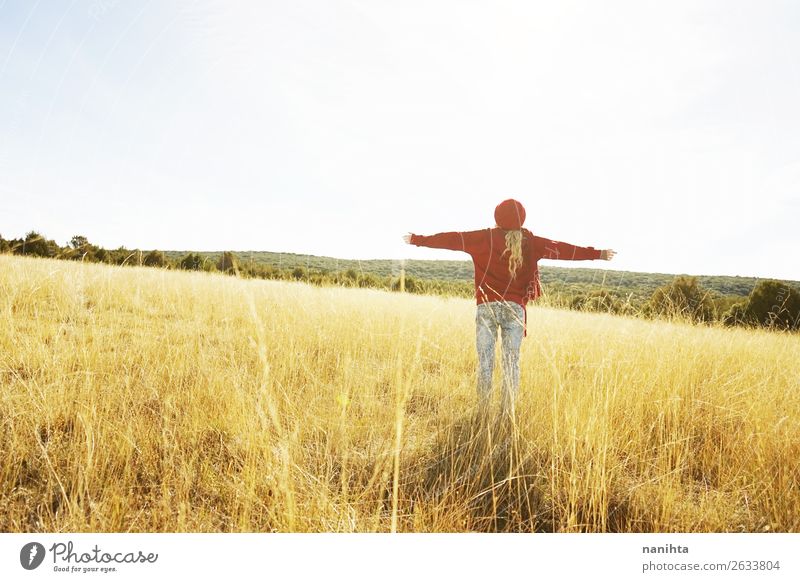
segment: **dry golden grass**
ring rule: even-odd
[[[0,256],[0,531],[698,531],[798,531],[800,523],[800,337],[785,334],[712,328],[529,307],[529,334],[522,347],[522,387],[515,425],[477,422],[474,416],[474,302],[353,289],[317,288],[302,284]]]

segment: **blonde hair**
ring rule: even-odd
[[[517,271],[522,264],[523,260],[522,253],[522,232],[519,228],[515,230],[510,230],[505,233],[505,238],[506,248],[502,255],[509,253],[509,269],[512,279],[515,278]]]

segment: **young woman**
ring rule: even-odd
[[[474,265],[475,292],[477,303],[476,326],[476,344],[479,362],[477,388],[479,402],[484,408],[490,402],[492,375],[498,326],[501,330],[503,376],[502,407],[504,412],[512,413],[519,386],[519,354],[522,338],[527,335],[526,303],[541,296],[538,266],[538,259],[579,260],[610,260],[616,253],[612,250],[598,250],[592,247],[581,247],[536,236],[522,226],[525,220],[525,209],[521,203],[511,198],[500,203],[495,210],[496,227],[464,232],[447,232],[426,236],[409,233],[403,237],[406,244],[467,252],[471,255]]]

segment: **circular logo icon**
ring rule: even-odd
[[[20,562],[23,568],[27,570],[32,570],[41,565],[45,557],[45,549],[43,545],[37,542],[30,542],[23,546],[20,552]]]

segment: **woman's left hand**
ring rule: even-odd
[[[601,254],[600,259],[603,260],[610,260],[615,256],[616,252],[616,251],[609,249],[604,249],[606,250],[601,250]]]
[[[408,233],[402,237],[404,242],[407,244],[411,244],[411,237],[413,236],[412,233]]]

